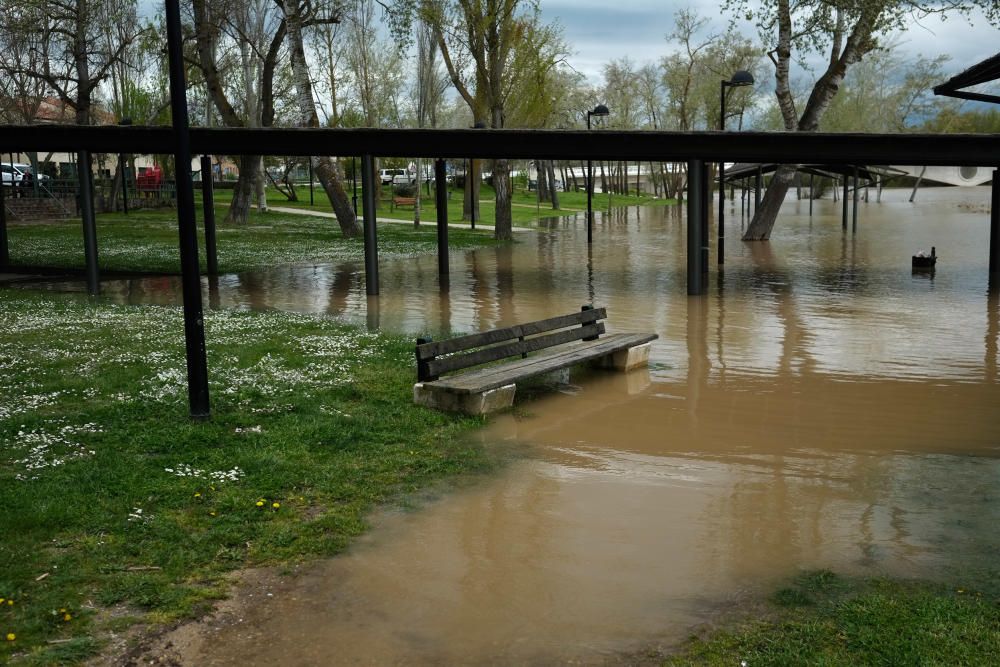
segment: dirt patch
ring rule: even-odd
[[[152,628],[146,625],[138,625],[121,634],[112,635],[109,646],[97,657],[88,663],[88,667],[112,665],[116,667],[135,667],[151,665],[161,665],[169,667],[183,667],[208,664],[204,659],[202,650],[206,642],[223,629],[242,627],[248,637],[257,636],[267,631],[254,616],[255,609],[265,600],[282,595],[297,573],[285,567],[273,567],[242,570],[227,576],[231,596],[214,604],[213,610],[199,620],[184,622],[161,628]]]

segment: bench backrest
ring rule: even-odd
[[[594,340],[605,331],[604,323],[599,320],[606,319],[606,309],[584,306],[579,312],[547,319],[439,341],[422,338],[417,339],[416,354],[418,370],[418,381],[434,381],[442,374],[516,356],[524,358],[531,352],[578,340]]]

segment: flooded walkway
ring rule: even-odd
[[[206,625],[184,651],[189,664],[541,664],[614,661],[624,654],[675,644],[722,609],[766,593],[800,570],[826,567],[844,573],[956,579],[995,566],[1000,539],[1000,387],[997,372],[1000,306],[986,291],[987,190],[923,189],[916,204],[906,203],[907,192],[886,192],[886,203],[862,205],[858,234],[841,233],[839,204],[819,201],[810,220],[807,202],[788,201],[771,244],[730,243],[724,277],[718,278],[713,254],[709,295],[689,299],[684,286],[685,220],[677,208],[617,211],[599,218],[591,253],[582,226],[563,221],[510,247],[454,255],[450,292],[438,292],[435,257],[384,265],[381,298],[365,299],[361,268],[301,267],[220,279],[210,295],[217,307],[279,308],[340,315],[368,325],[409,332],[471,331],[559,314],[591,302],[608,307],[609,330],[657,331],[650,370],[624,375],[577,373],[571,385],[538,397],[475,435],[513,460],[501,473],[407,511],[388,512],[349,553],[269,585],[225,623]],[[135,281],[107,285],[123,301],[171,301],[170,284]],[[934,244],[940,257],[936,274],[911,274],[910,255]]]

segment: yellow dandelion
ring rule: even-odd
[[[61,608],[60,610],[59,608],[59,613],[62,614],[68,613],[66,608]]]
[[[12,599],[8,599],[7,601],[7,605],[9,606],[13,606],[14,604],[14,600]]]
[[[72,618],[71,614],[67,613],[65,615],[64,613],[63,620],[67,622],[68,622],[72,620]]]
[[[194,495],[195,498],[200,498],[202,494],[200,492],[196,492]]]
[[[6,640],[10,642],[11,642],[15,641],[16,637],[17,636],[13,633],[8,633],[6,636]]]
[[[210,516],[214,517],[218,514],[214,511],[210,511],[209,514]]]
[[[264,502],[263,500],[259,500],[256,502],[256,506],[259,507],[263,507],[265,503]]]
[[[279,509],[280,507],[280,503],[276,502],[272,503],[272,508],[275,509]]]

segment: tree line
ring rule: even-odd
[[[892,34],[922,12],[966,12],[978,6],[996,24],[1000,10],[992,0],[945,1],[855,0],[831,3],[827,0],[727,0],[728,23],[680,9],[665,28],[664,54],[657,62],[637,63],[624,56],[605,63],[599,81],[589,81],[571,66],[572,48],[557,24],[544,21],[536,0],[189,0],[182,2],[191,121],[207,126],[583,128],[590,110],[599,101],[613,110],[602,125],[622,129],[688,130],[747,127],[789,130],[905,131],[921,126],[938,132],[997,124],[927,97],[930,86],[943,80],[943,57],[904,62],[894,55]],[[0,121],[7,123],[59,122],[160,124],[170,122],[162,8],[155,3],[153,15],[141,16],[137,0],[0,0]],[[244,224],[254,204],[266,208],[265,187],[271,176],[261,156],[236,156],[239,173],[226,221]],[[330,200],[342,232],[350,237],[361,232],[346,190],[342,162],[330,156],[314,156],[309,166]],[[779,168],[747,232],[746,239],[766,239],[795,169]],[[511,165],[498,158],[488,165],[496,195],[496,237],[511,237]],[[574,164],[537,160],[539,196],[557,206],[556,172],[575,182]],[[684,170],[654,164],[646,166],[657,195],[680,196],[686,186]],[[597,165],[604,189],[629,192],[626,164]],[[730,89],[725,110],[719,107],[719,82],[740,69],[752,73],[756,86]],[[475,160],[465,181],[465,215],[477,215],[481,165]],[[793,66],[811,58],[813,66],[792,77]],[[752,24],[758,33],[752,39],[739,31],[740,24]]]

